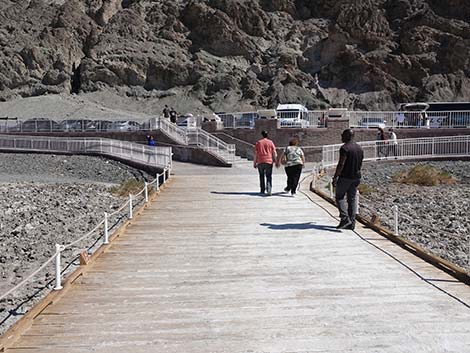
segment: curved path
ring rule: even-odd
[[[307,182],[303,184],[304,191],[294,198],[280,192],[268,198],[257,195],[257,175],[249,164],[236,165],[231,169],[217,169],[176,163],[172,183],[85,274],[76,281],[71,290],[37,317],[32,327],[7,352],[113,352],[362,352],[470,352],[470,287],[460,283],[367,229],[359,227],[358,232],[334,230],[336,210],[306,190]],[[274,176],[275,191],[283,189],[284,177],[280,169]]]

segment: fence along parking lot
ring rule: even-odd
[[[412,111],[347,111],[343,112],[343,118],[348,119],[350,127],[357,128],[435,128],[470,128],[470,111],[428,111],[424,112]],[[328,110],[318,110],[314,111],[309,111],[299,119],[292,118],[298,116],[298,112],[293,111],[291,113],[283,111],[281,115],[277,117],[281,122],[281,128],[287,128],[291,127],[300,128],[318,128],[327,127],[329,112]],[[237,112],[235,113],[228,113],[218,114],[225,128],[231,129],[240,128],[254,129],[255,125],[255,121],[263,118],[256,112]]]
[[[470,110],[450,111],[350,111],[344,110],[342,114],[343,118],[349,119],[349,127],[360,128],[470,128]],[[122,131],[145,131],[160,128],[165,119],[153,118],[146,121],[122,120],[65,119],[60,121],[43,118],[21,119],[5,117],[0,117],[0,132],[6,133],[11,132],[56,132],[81,131],[85,132]],[[312,110],[300,115],[298,111],[283,111],[276,116],[281,122],[281,128],[320,128],[327,127],[329,110]],[[226,129],[254,129],[257,119],[271,119],[275,116],[267,117],[261,114],[263,111],[221,113],[217,114]]]

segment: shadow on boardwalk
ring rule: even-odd
[[[265,194],[261,194],[260,192],[227,192],[211,191],[212,194],[223,195],[232,195],[236,196],[245,195],[249,196],[266,197],[278,196],[281,197],[287,197],[291,198],[293,197],[289,194],[285,192],[281,192],[273,193],[269,196]]]
[[[334,226],[322,225],[318,225],[311,222],[306,222],[308,223],[290,223],[282,224],[262,223],[259,225],[264,226],[270,229],[277,230],[309,230],[313,229],[317,230],[333,232],[337,233],[341,233],[341,230],[336,229]]]

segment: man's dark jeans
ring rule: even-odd
[[[269,193],[272,191],[272,173],[273,165],[268,163],[261,163],[257,165],[259,174],[260,186],[260,192],[263,193],[266,191]],[[266,183],[265,181],[266,178]]]
[[[357,189],[360,183],[360,179],[351,179],[340,177],[337,182],[336,189],[336,201],[337,205],[340,215],[341,222],[346,223],[352,222],[354,224],[355,222],[357,211],[356,197]]]

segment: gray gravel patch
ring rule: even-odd
[[[67,244],[83,236],[103,220],[104,212],[113,213],[128,199],[111,194],[110,187],[130,179],[141,180],[147,176],[139,171],[117,162],[97,157],[18,154],[0,154],[0,296],[42,265],[55,251],[55,244]],[[22,317],[27,310],[44,296],[52,285],[53,263],[24,287],[0,301],[0,335],[14,322]],[[84,249],[94,250],[102,243],[103,226],[97,231],[72,248],[63,252],[63,266],[65,273],[72,271],[78,263],[77,256]],[[110,219],[110,225],[117,227],[127,216],[127,208]]]

